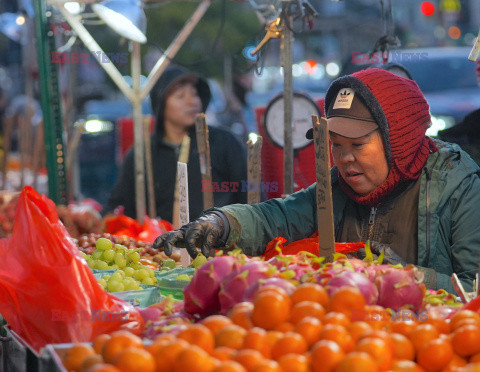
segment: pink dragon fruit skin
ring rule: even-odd
[[[229,275],[237,272],[238,268],[238,262],[236,257],[230,256],[218,256],[209,261],[197,270],[189,284],[184,288],[184,310],[188,313],[193,314],[197,314],[202,317],[218,312],[220,308],[220,304],[218,296],[220,289],[220,283]]]
[[[378,289],[379,295],[377,304],[386,308],[399,309],[405,306],[415,311],[420,310],[423,304],[424,294],[426,289],[423,283],[423,273],[417,268],[413,266],[408,266],[403,270],[392,268],[381,275],[377,276],[375,283]]]
[[[326,286],[329,296],[331,296],[339,289],[346,286],[358,288],[364,297],[366,301],[369,305],[377,303],[378,291],[374,283],[369,280],[364,274],[357,272],[349,271],[345,271],[338,274],[334,277],[328,280]]]
[[[288,267],[289,270],[293,270],[295,273],[295,275],[293,279],[300,282],[304,282],[305,280],[304,279],[309,277],[313,275],[314,270],[310,264],[303,262],[298,262],[293,264]]]
[[[374,282],[377,277],[382,275],[392,270],[396,270],[389,265],[385,264],[379,265],[372,264],[372,265],[366,267],[364,271],[365,275],[368,277],[370,281]]]
[[[263,280],[259,280],[247,289],[245,293],[242,301],[253,302],[254,297],[256,292],[263,287],[269,285],[273,285],[281,288],[285,290],[288,295],[291,295],[294,291],[296,287],[289,281],[285,279],[274,277]]]
[[[220,307],[220,313],[225,314],[237,303],[242,301],[244,295],[250,286],[254,284],[261,279],[266,279],[272,275],[272,266],[263,261],[251,261],[241,266],[238,273],[230,275],[221,283],[221,287],[219,295]]]

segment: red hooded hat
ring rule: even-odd
[[[381,132],[389,168],[389,173],[386,180],[372,192],[364,196],[357,194],[343,179],[339,173],[340,186],[354,200],[360,204],[365,205],[375,206],[399,184],[406,181],[418,179],[429,155],[438,150],[430,138],[426,136],[426,131],[430,125],[431,121],[428,104],[417,84],[412,80],[400,77],[385,70],[377,69],[367,69],[335,80],[328,89],[325,100],[326,113],[339,90],[343,88],[350,88],[360,95],[373,117]]]

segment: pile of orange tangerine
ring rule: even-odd
[[[124,331],[98,336],[91,346],[84,344],[76,344],[67,351],[62,361],[68,370],[86,372],[140,371],[145,372],[240,372],[244,371],[265,372],[295,372],[312,371],[317,372],[434,371],[451,372],[455,371],[480,372],[480,314],[467,310],[459,311],[449,320],[427,318],[423,320],[393,320],[389,312],[380,306],[366,305],[364,298],[358,290],[350,287],[341,288],[330,298],[322,286],[312,283],[299,285],[290,296],[281,288],[274,286],[263,286],[256,294],[253,302],[243,302],[236,305],[227,316],[212,315],[195,324],[189,325],[176,335],[167,334],[159,335],[150,345],[144,345],[139,337]],[[358,314],[363,314],[363,318],[358,321]]]

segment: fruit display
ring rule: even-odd
[[[82,252],[83,257],[85,258],[89,267],[98,270],[116,270],[113,274],[103,276],[98,280],[102,288],[110,292],[118,292],[128,290],[136,290],[141,289],[140,284],[149,285],[153,285],[157,284],[154,269],[142,264],[139,252],[142,248],[132,249],[128,248],[120,244],[114,244],[111,240],[104,238],[99,238],[96,242],[96,250],[89,255]]]
[[[303,284],[319,284],[329,297],[335,296],[336,292],[348,288],[358,291],[362,295],[366,305],[388,309],[390,316],[416,319],[430,311],[437,317],[445,318],[461,305],[455,297],[443,291],[426,291],[420,272],[414,267],[401,268],[355,259],[349,259],[340,255],[334,263],[322,263],[321,259],[312,255],[302,253],[294,256],[277,256],[267,261],[256,258],[247,258],[244,254],[234,253],[233,254],[215,257],[197,269],[191,280],[185,287],[183,309],[173,314],[164,314],[155,321],[147,322],[144,337],[151,339],[164,332],[168,332],[177,319],[187,317],[198,319],[217,314],[226,315],[240,302],[252,302],[256,292],[263,287],[277,287],[289,293],[297,286]],[[361,313],[352,314],[357,318]]]
[[[360,290],[352,286],[344,286],[330,294],[327,288],[317,283],[307,282],[297,285],[286,285],[287,279],[280,279],[275,283],[260,285],[251,294],[251,300],[236,303],[225,315],[214,314],[199,318],[182,316],[181,303],[163,303],[159,309],[180,320],[177,324],[171,323],[149,343],[142,343],[142,339],[122,331],[97,337],[90,348],[74,344],[63,356],[63,364],[76,371],[87,370],[89,365],[97,365],[90,370],[121,371],[202,371],[209,372],[232,371],[325,371],[340,372],[363,371],[476,371],[480,366],[480,314],[465,309],[454,313],[449,320],[436,316],[434,312],[422,310],[425,314],[405,321],[401,311],[413,314],[411,309],[394,312],[379,305],[370,305]],[[231,260],[221,259],[222,267],[228,266]],[[155,317],[153,307],[149,315],[151,319]]]
[[[164,251],[153,248],[153,244],[144,242],[127,236],[119,236],[106,233],[101,234],[91,233],[89,234],[84,234],[77,239],[76,243],[80,251],[90,256],[96,250],[96,243],[98,239],[102,238],[110,240],[115,244],[119,244],[131,249],[136,249],[141,258],[141,262],[146,265],[153,266],[155,270],[162,266],[162,262],[168,260],[172,260],[176,263],[180,262],[180,253],[174,253],[169,257],[162,252]]]

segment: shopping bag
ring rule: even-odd
[[[38,352],[45,344],[54,343],[88,342],[100,334],[127,328],[138,334],[143,330],[143,321],[137,310],[131,305],[104,291],[98,283],[76,246],[58,217],[54,203],[44,195],[40,196],[32,187],[25,187],[19,197],[12,236],[0,240],[0,312],[7,321],[10,327]]]
[[[282,237],[277,237],[268,243],[262,256],[266,261],[279,254],[288,255],[295,255],[302,251],[308,252],[317,255],[319,254],[318,232],[315,232],[311,237],[291,242],[284,247],[284,243],[288,240]],[[335,243],[335,252],[343,254],[355,253],[360,249],[365,247],[364,242],[351,242],[347,243]]]
[[[169,221],[164,220],[152,219],[147,216],[145,216],[143,225],[142,230],[138,235],[137,239],[149,243],[153,243],[157,237],[164,234],[165,232],[173,230],[173,225],[168,222]]]

